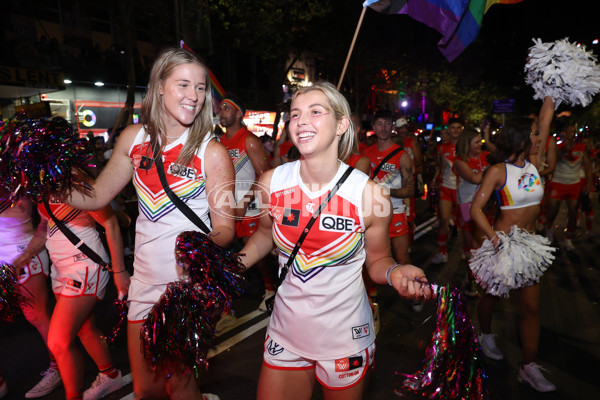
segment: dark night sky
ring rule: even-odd
[[[587,49],[597,54],[599,45],[592,45],[592,40],[600,36],[600,14],[591,8],[595,1],[587,0],[525,0],[520,3],[508,5],[496,4],[485,14],[479,36],[449,67],[459,73],[472,73],[475,69],[485,72],[485,76],[498,81],[500,85],[520,90],[521,94],[526,90],[523,71],[529,47],[533,45],[532,38],[540,38],[545,43],[568,37],[571,42],[577,41],[585,44]],[[405,15],[383,15],[368,9],[359,36],[359,43],[369,43],[374,58],[383,51],[384,57],[407,57],[412,62],[427,65],[449,65],[437,49],[440,33]],[[348,24],[353,26],[347,29],[348,41],[349,46],[361,10],[359,5],[354,16],[348,16]],[[527,99],[532,99],[532,92],[523,94]],[[346,2],[347,8],[351,2]]]

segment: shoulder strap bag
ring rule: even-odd
[[[94,262],[100,265],[104,270],[112,271],[112,267],[110,263],[106,263],[97,253],[88,246],[74,233],[60,220],[54,215],[51,209],[47,200],[43,202],[43,203],[46,210],[51,218],[55,224],[68,240],[78,249],[90,259]]]
[[[292,264],[303,242],[322,211],[330,201],[351,173],[354,168],[349,166],[347,169],[330,191],[325,199],[321,203],[318,209],[313,214],[299,238],[286,263],[282,268],[280,274],[280,282],[284,281],[287,275],[288,271]],[[273,296],[268,299],[264,302],[269,313],[272,313],[275,297]]]
[[[166,178],[162,161],[162,157],[155,146],[153,149],[154,160],[160,181],[164,191],[175,206],[192,222],[204,233],[208,235],[211,231],[196,213],[172,191],[166,180]]]
[[[371,175],[371,179],[374,179],[385,163],[395,155],[404,149],[400,147],[392,151],[385,157],[382,159],[378,166],[374,169],[372,174]]]

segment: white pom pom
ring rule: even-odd
[[[537,283],[554,258],[552,254],[556,249],[550,246],[548,239],[542,236],[531,234],[513,225],[509,234],[502,232],[496,232],[501,243],[497,251],[494,247],[492,241],[486,239],[480,248],[471,251],[472,255],[469,265],[475,276],[477,281],[487,293],[497,296],[507,297],[510,290],[532,285]]]
[[[587,52],[585,46],[578,47],[575,43],[569,43],[567,38],[550,43],[542,43],[541,39],[533,39],[535,45],[530,48],[528,60],[525,66],[525,81],[535,90],[534,99],[543,99],[548,96],[553,99],[557,108],[563,101],[572,106],[580,105],[585,107],[592,101],[592,97],[600,90],[600,69],[597,63],[597,59],[591,52]]]

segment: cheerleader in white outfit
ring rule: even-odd
[[[391,254],[388,230],[392,212],[389,196],[362,172],[354,169],[325,207],[308,233],[276,294],[273,312],[267,332],[258,387],[258,399],[298,400],[311,398],[316,380],[322,385],[324,399],[361,399],[373,364],[375,335],[373,329],[373,319],[362,277],[363,262],[375,284],[389,283],[405,298],[429,298],[431,292],[425,282],[424,272],[415,266],[396,264]],[[274,242],[278,251],[280,265],[284,265],[313,214],[349,166],[341,162],[351,152],[354,136],[348,102],[330,83],[319,83],[296,92],[292,101],[289,126],[290,138],[303,157],[266,172],[260,178],[260,203],[267,207],[260,217],[259,227],[241,252],[244,265],[251,266],[271,251]]]
[[[539,308],[539,279],[552,259],[546,238],[529,233],[534,232],[543,194],[543,188],[538,171],[528,160],[529,155],[537,155],[540,145],[540,139],[545,142],[549,126],[540,128],[544,133],[539,136],[531,132],[531,120],[505,126],[496,142],[496,149],[490,159],[491,163],[475,196],[471,208],[471,216],[476,225],[484,232],[488,239],[475,253],[469,265],[486,291],[478,304],[478,314],[481,333],[479,339],[485,354],[492,359],[502,359],[503,355],[496,345],[491,330],[493,308],[500,296],[506,296],[509,289],[517,289],[521,307],[520,329],[522,352],[522,365],[519,372],[519,379],[528,383],[536,390],[545,392],[556,390],[555,386],[542,375],[539,365],[535,363],[540,335]],[[491,195],[496,195],[500,208],[500,213],[492,228],[483,210]],[[553,112],[554,102],[544,102],[539,120],[548,121],[541,115]],[[523,243],[527,243],[528,249],[522,252]]]

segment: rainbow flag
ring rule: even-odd
[[[225,92],[223,88],[211,70],[207,68],[208,70],[211,87],[211,92],[213,99],[213,108],[220,105],[220,103],[224,97]],[[185,44],[182,39],[180,42],[180,47],[185,49],[193,53],[195,53],[190,47]]]
[[[523,0],[367,0],[363,3],[364,7],[369,7],[379,12],[390,14],[405,14],[420,22],[424,23],[442,34],[442,38],[438,43],[438,47],[449,62],[453,61],[478,35],[485,12],[494,4],[514,4]]]
[[[451,62],[462,53],[467,46],[475,40],[479,33],[481,27],[484,14],[488,11],[491,6],[495,4],[514,4],[523,0],[471,0],[456,29],[444,43],[440,42],[438,46],[443,55]]]

